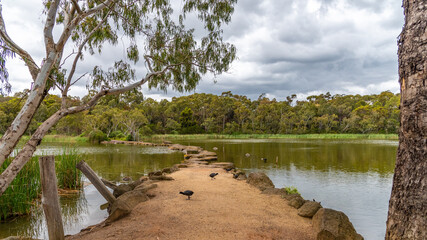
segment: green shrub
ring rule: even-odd
[[[94,130],[89,133],[89,141],[93,143],[100,143],[100,142],[108,140],[108,139],[107,135],[100,130]]]
[[[286,187],[285,185],[285,188],[284,188],[288,195],[289,194],[300,194],[297,188],[293,186]]]

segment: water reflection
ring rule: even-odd
[[[124,176],[129,176],[135,179],[146,173],[168,167],[183,160],[182,153],[178,152],[172,151],[165,147],[150,147],[115,145],[101,145],[79,144],[69,145],[65,146],[59,143],[47,143],[40,146],[35,155],[44,155],[61,153],[64,147],[73,147],[78,149],[79,153],[83,154],[86,161],[100,177],[115,181],[121,181]],[[60,201],[65,234],[74,234],[79,232],[82,228],[99,223],[108,216],[106,210],[101,210],[99,206],[106,202],[93,185],[87,185],[80,194],[75,194],[60,196]],[[37,204],[30,215],[16,218],[12,221],[0,223],[0,238],[17,235],[43,239],[47,239],[47,231],[43,213],[41,206]]]
[[[210,150],[217,146],[218,150],[219,161],[229,161],[234,162],[236,166],[248,172],[262,170],[269,176],[277,187],[296,186],[305,199],[314,199],[321,202],[323,207],[331,208],[345,212],[349,217],[356,229],[360,233],[367,239],[384,239],[388,205],[391,189],[397,147],[398,141],[370,140],[301,140],[297,139],[259,140],[248,140],[224,140],[220,141],[210,140],[194,142],[186,140],[186,144],[196,144]],[[261,161],[261,158],[267,158],[267,162]],[[251,157],[245,157],[247,152]]]
[[[384,239],[385,225],[397,147],[398,141],[374,140],[319,140],[297,139],[268,139],[242,140],[235,139],[231,140],[213,140],[179,141],[183,144],[196,145],[211,151],[216,147],[219,161],[229,161],[234,162],[236,166],[248,172],[262,170],[269,176],[277,187],[296,186],[305,199],[314,199],[321,202],[323,206],[343,211],[347,214],[358,232],[362,234],[366,239]],[[81,153],[85,154],[85,159],[98,175],[109,180],[119,181],[125,176],[129,176],[135,179],[144,173],[168,167],[182,160],[182,153],[171,151],[164,147],[150,147],[115,145],[84,145],[75,145]],[[96,224],[107,217],[106,211],[98,209],[105,201],[91,184],[84,189],[83,194],[61,199],[66,234],[73,234],[90,225]],[[41,211],[37,210],[31,217],[18,218],[12,223],[0,223],[0,237],[5,237],[11,235],[22,235],[43,238],[47,235]],[[62,144],[43,144],[39,149],[39,153],[51,154],[61,152]],[[267,157],[266,162],[260,160]],[[249,157],[244,156],[249,152]]]

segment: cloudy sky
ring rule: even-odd
[[[238,52],[238,59],[233,63],[229,72],[217,77],[215,84],[211,77],[206,77],[194,92],[220,94],[225,91],[248,96],[255,100],[261,93],[266,93],[268,97],[283,100],[287,96],[295,93],[302,99],[309,95],[330,92],[334,94],[370,94],[388,90],[399,92],[397,69],[397,38],[403,26],[403,13],[400,0],[239,0],[231,22],[224,30],[225,39],[236,45]],[[41,62],[44,52],[42,33],[44,16],[39,1],[17,0],[2,0],[2,11],[8,33],[20,46],[32,54],[37,63]],[[31,78],[27,69],[20,60],[16,58],[7,62],[11,82],[14,92],[29,88]],[[113,62],[115,56],[123,54],[123,50],[109,49],[101,56],[88,57],[79,70],[82,73],[92,68],[94,64]],[[149,91],[145,86],[143,90],[145,96],[157,99],[184,95],[170,90],[166,93],[154,90]],[[82,81],[79,85],[72,87],[71,95],[84,96],[87,92],[85,88],[86,82]]]

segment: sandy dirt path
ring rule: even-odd
[[[243,181],[239,181],[232,178],[232,174],[226,173],[223,169],[201,168],[185,168],[170,175],[176,180],[158,182],[158,187],[149,192],[156,195],[153,199],[139,204],[130,215],[108,226],[74,236],[67,239],[88,239],[92,240],[105,239],[221,239],[315,239],[315,235],[311,225],[311,220],[297,215],[297,210],[287,205],[287,201],[276,195],[269,195],[261,194],[259,190]],[[185,190],[191,190],[195,193],[190,200],[178,193]],[[209,176],[213,172],[219,173],[215,180],[211,180]]]

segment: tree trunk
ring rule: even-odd
[[[51,69],[55,61],[57,55],[53,51],[46,60],[39,73],[35,81],[32,89],[24,105],[10,126],[0,140],[0,165],[2,165],[5,160],[10,154],[13,150],[19,141],[21,137],[27,129],[35,113],[46,94],[45,90],[46,86],[47,79],[49,75]]]
[[[43,138],[51,127],[57,123],[61,118],[68,114],[61,111],[59,111],[54,114],[51,117],[41,124],[35,132],[15,158],[5,170],[1,173],[0,178],[0,197],[19,172],[32,156],[35,151],[37,147],[41,142]]]
[[[427,1],[403,0],[405,19],[405,24],[399,40],[399,79],[401,90],[399,145],[397,155],[392,191],[390,199],[387,224],[386,239],[427,239],[427,85]]]

